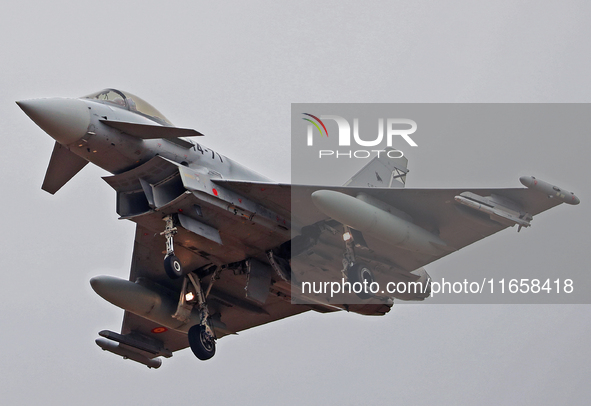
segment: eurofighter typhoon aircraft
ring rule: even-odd
[[[510,226],[528,227],[533,216],[562,203],[579,204],[577,196],[533,177],[520,178],[526,189],[404,189],[406,159],[375,158],[343,187],[326,187],[277,184],[187,137],[203,136],[195,130],[175,127],[157,109],[135,95],[114,89],[108,89],[77,99],[54,98],[19,101],[18,105],[35,123],[56,141],[41,189],[53,194],[90,162],[113,174],[103,179],[116,190],[118,215],[137,224],[129,281],[109,276],[96,276],[89,281],[97,294],[125,311],[120,333],[102,330],[96,343],[103,349],[154,368],[161,366],[161,357],[171,357],[174,351],[189,347],[201,361],[213,357],[217,338],[310,310],[325,312],[344,310],[366,315],[384,315],[392,307],[393,299],[422,300],[429,296],[430,279],[422,266]],[[335,296],[302,290],[302,281],[344,281],[357,284],[379,281],[413,282],[425,288],[419,291],[382,295],[365,290],[347,291]],[[307,208],[302,210],[292,212],[292,205]],[[385,183],[390,187],[366,187]]]

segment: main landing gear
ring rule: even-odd
[[[215,355],[216,345],[215,338],[208,332],[206,327],[201,325],[194,325],[189,329],[188,338],[191,350],[198,359],[203,360],[207,360],[211,358]]]
[[[372,272],[368,265],[362,262],[357,262],[348,267],[347,274],[348,281],[353,285],[358,282],[365,288],[370,286],[375,280]],[[368,299],[374,296],[370,293],[368,288],[368,291],[362,290],[358,293],[355,294],[361,299]]]
[[[176,279],[182,276],[182,267],[179,259],[174,255],[174,251],[173,236],[177,233],[177,229],[174,225],[174,220],[172,215],[168,215],[162,219],[166,222],[165,231],[160,234],[165,236],[166,240],[166,255],[164,259],[164,268],[167,275],[172,279]]]
[[[199,317],[199,322],[188,329],[189,346],[196,357],[201,360],[207,360],[215,356],[216,346],[216,338],[206,300],[215,280],[219,278],[221,267],[217,266],[211,277],[206,291],[203,290],[199,277],[196,273],[192,272],[185,275],[176,312],[172,317],[184,323],[195,323],[194,307],[198,309]],[[167,275],[172,279],[177,279],[184,275],[179,258],[174,255],[174,248],[173,237],[179,232],[175,226],[175,219],[173,215],[168,215],[163,218],[166,224],[165,229],[161,234],[166,238],[166,255],[164,259],[164,268]]]
[[[192,312],[195,306],[199,312],[199,323],[192,326],[188,332],[188,339],[190,348],[196,357],[201,360],[207,360],[211,358],[215,355],[216,347],[216,337],[212,326],[212,322],[207,305],[206,299],[213,285],[214,281],[218,279],[221,271],[221,267],[217,267],[212,276],[206,291],[203,290],[199,277],[194,273],[190,273],[185,276],[176,312],[173,317],[182,322],[194,322],[194,315],[192,321]]]
[[[343,237],[345,244],[345,252],[343,256],[343,275],[351,284],[360,283],[364,288],[359,292],[355,291],[356,295],[361,299],[369,299],[373,296],[368,287],[376,280],[370,267],[363,262],[357,262],[355,255],[355,243],[353,235],[360,232],[353,230],[346,226],[344,226],[344,232]],[[365,242],[359,233],[357,237],[361,240],[360,243],[365,247]]]

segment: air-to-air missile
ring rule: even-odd
[[[517,205],[513,202],[498,196],[481,196],[471,192],[464,192],[454,198],[456,202],[473,209],[489,215],[490,219],[499,223],[513,226],[518,225],[520,230],[523,227],[529,227],[532,217],[529,213],[525,212]],[[565,203],[573,205],[579,204],[580,200],[572,193],[531,176],[525,176],[520,178],[520,182],[526,187],[544,194],[551,198],[555,198]]]
[[[103,350],[108,351],[121,356],[135,361],[145,365],[151,368],[159,368],[162,363],[161,359],[157,358],[151,359],[140,354],[139,353],[124,347],[112,341],[103,338],[99,338],[95,340],[96,344],[102,348]]]
[[[510,226],[519,225],[519,228],[524,227],[529,227],[533,217],[530,214],[523,211],[513,203],[500,198],[497,196],[481,196],[471,192],[464,192],[459,195],[454,197],[455,201],[470,208],[489,215],[490,219],[498,223]]]

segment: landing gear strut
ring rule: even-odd
[[[369,287],[375,280],[372,270],[370,269],[368,265],[362,262],[357,262],[354,249],[355,245],[353,238],[353,231],[348,226],[344,226],[344,233],[343,238],[345,242],[345,252],[343,256],[343,268],[342,273],[351,284],[360,283],[365,289],[355,293],[361,299],[368,299],[374,296],[369,291]],[[365,245],[365,241],[363,241],[363,245]]]
[[[172,279],[176,279],[182,276],[182,267],[179,259],[174,254],[174,249],[173,236],[177,233],[177,229],[174,225],[173,215],[168,215],[163,218],[166,224],[165,231],[160,234],[165,236],[166,240],[166,255],[164,259],[164,268],[167,275]]]
[[[195,306],[199,309],[200,323],[192,326],[188,332],[188,339],[191,350],[198,359],[205,360],[212,358],[215,354],[216,342],[216,336],[211,324],[211,319],[206,302],[206,298],[210,291],[215,280],[218,279],[221,269],[219,266],[212,276],[206,291],[203,290],[199,277],[193,273],[187,274],[184,280],[176,313],[172,317],[183,322],[188,322],[191,318],[191,314]]]

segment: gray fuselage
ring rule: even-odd
[[[90,116],[90,122],[86,134],[80,139],[67,145],[72,152],[113,174],[117,174],[127,171],[144,163],[158,155],[190,167],[206,167],[213,177],[241,180],[269,181],[269,179],[210,149],[197,143],[191,148],[185,148],[165,139],[142,139],[128,134],[104,124],[100,120],[110,120],[151,125],[161,125],[156,122],[138,113],[130,111],[112,104],[88,99],[77,99],[87,105]]]

